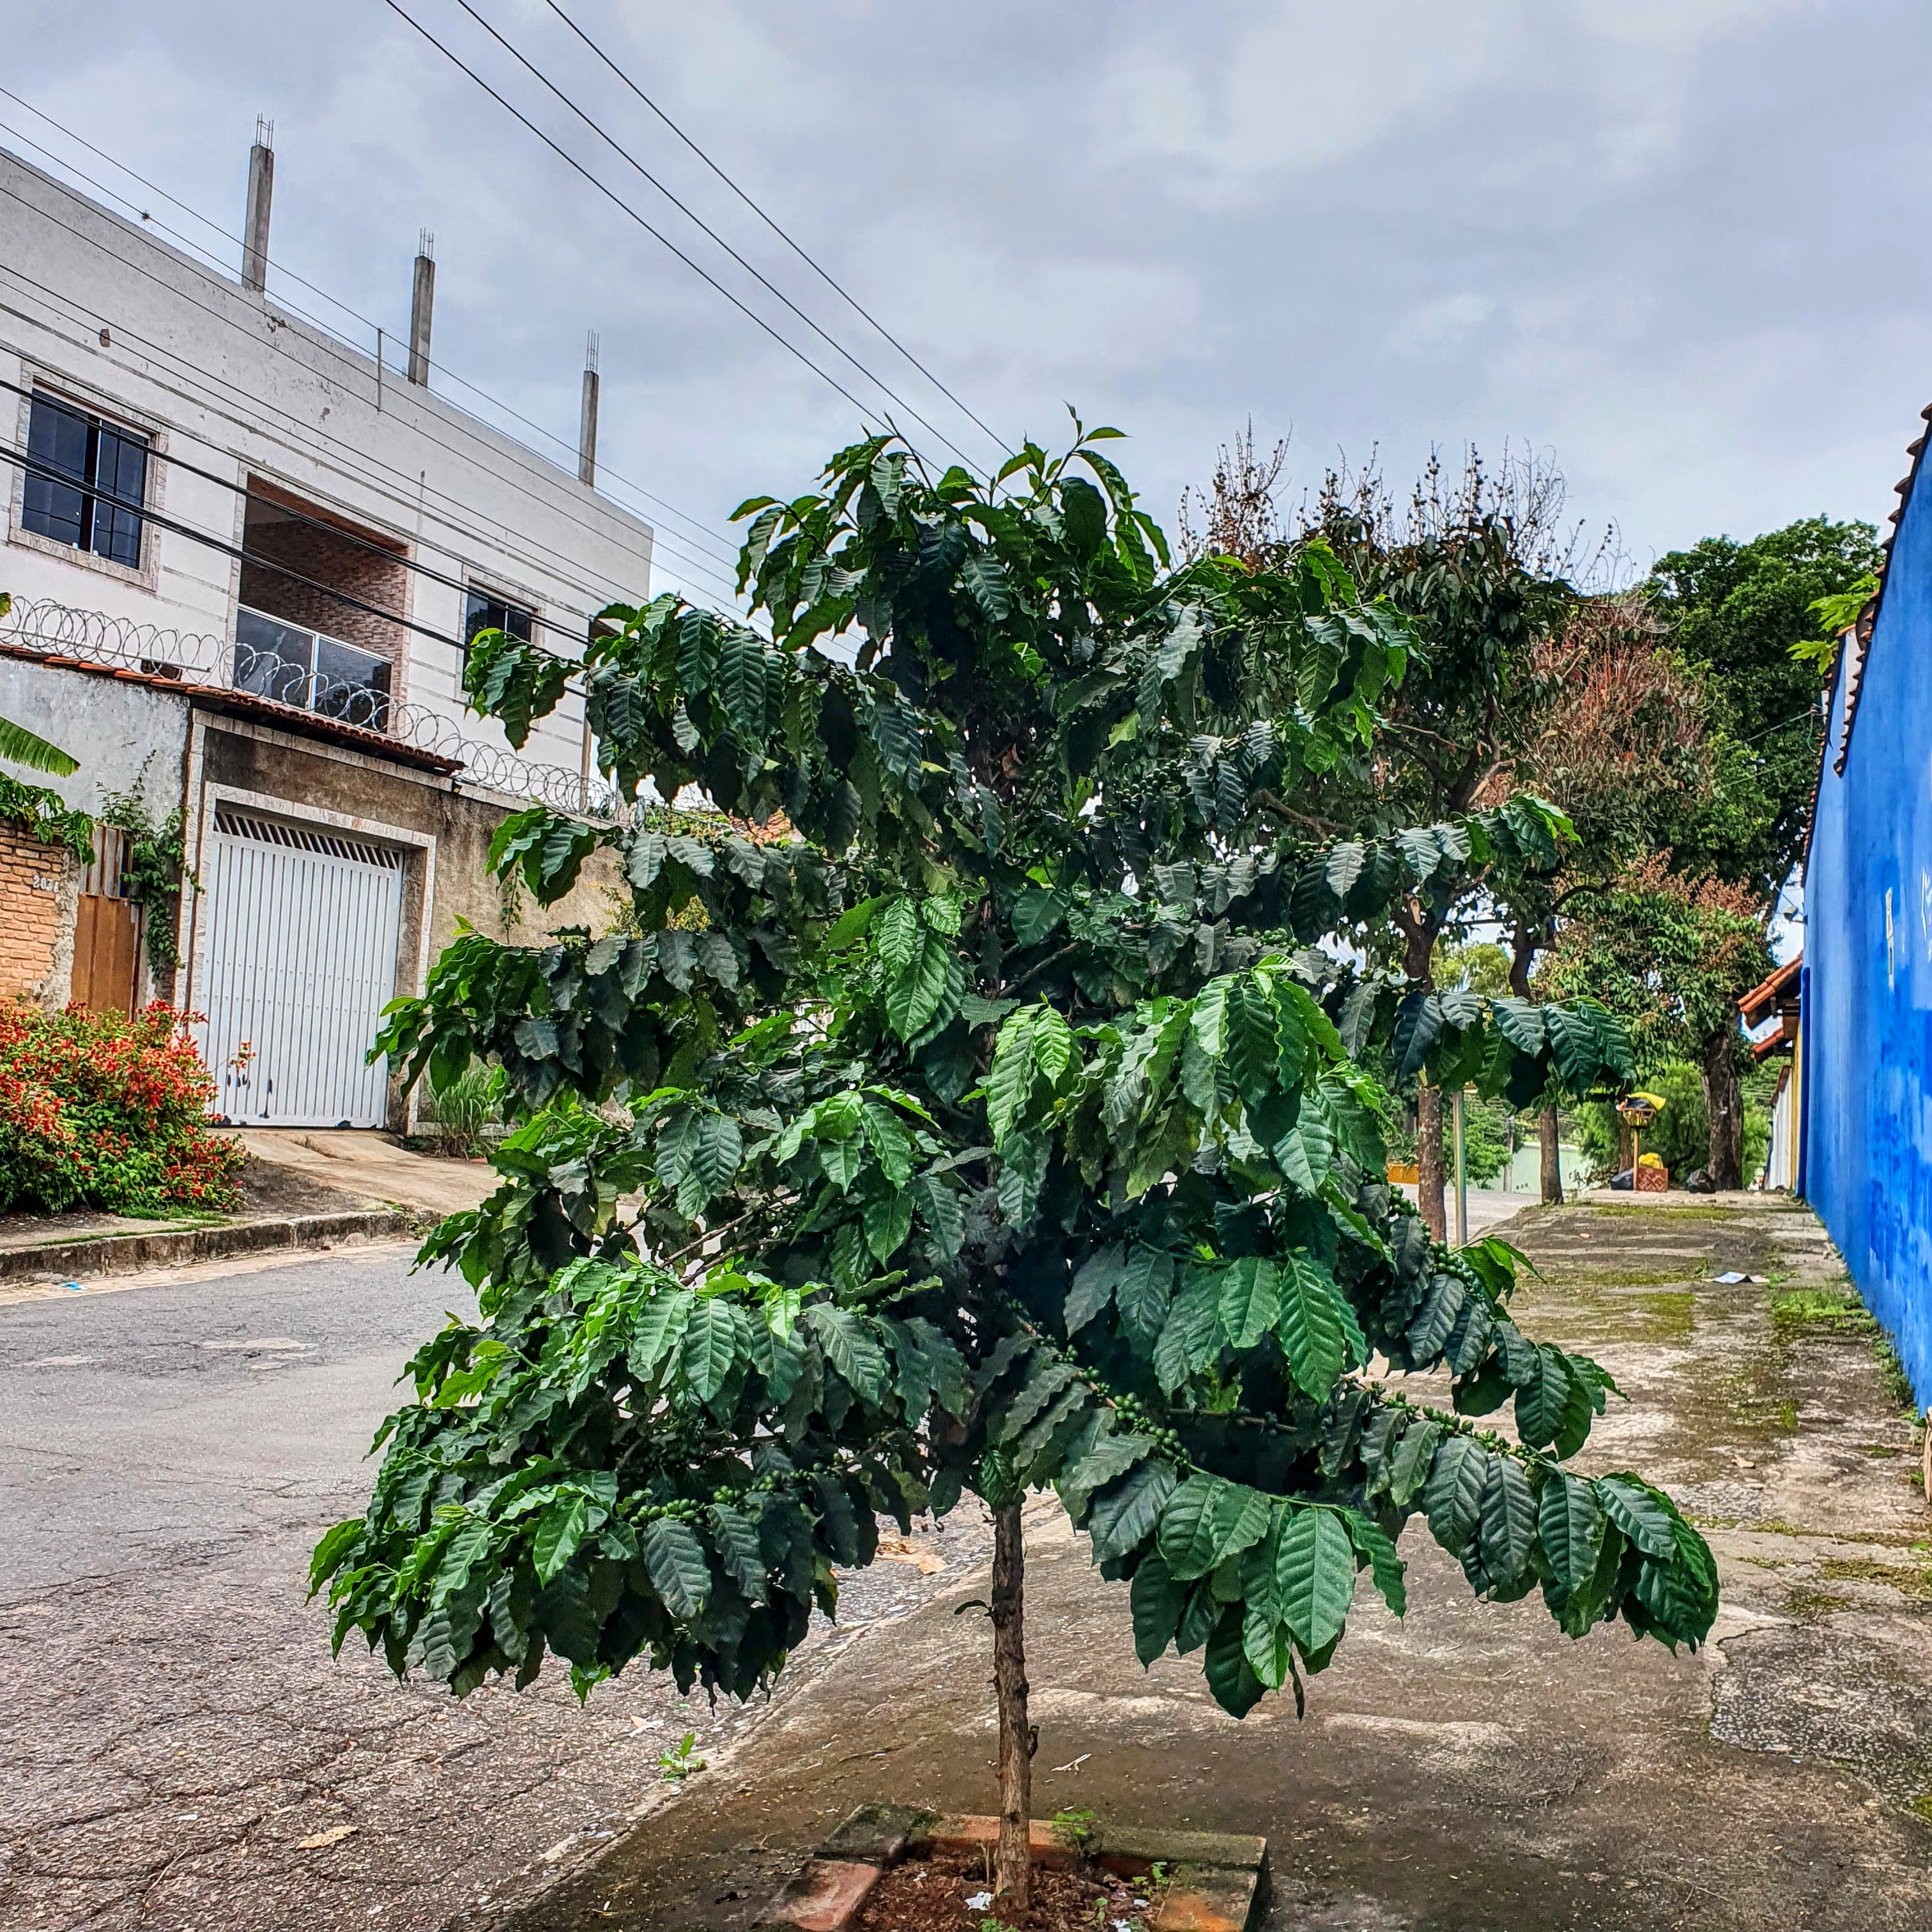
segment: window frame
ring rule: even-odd
[[[518,602],[514,596],[482,583],[470,581],[466,584],[462,632],[462,664],[466,668],[472,640],[479,630],[500,628],[523,642],[532,642],[540,613],[533,602],[528,606]],[[477,606],[495,607],[504,614],[506,619],[520,616],[525,620],[525,627],[519,632],[512,622],[472,622],[479,614]]]
[[[5,545],[58,560],[72,568],[93,572],[151,595],[158,593],[162,535],[154,520],[166,513],[169,424],[83,379],[22,356],[13,448],[22,459],[28,451],[34,405],[40,401],[144,443],[147,458],[140,513],[139,561],[134,565],[28,528],[24,520],[28,473],[22,461],[10,465],[10,485],[6,495]]]
[[[138,572],[146,546],[148,526],[148,484],[154,466],[152,442],[148,434],[72,404],[51,393],[38,391],[28,398],[26,456],[30,464],[37,459],[34,437],[44,424],[56,436],[62,422],[81,431],[82,451],[78,470],[70,470],[44,448],[37,460],[57,476],[29,468],[26,472],[20,514],[22,530],[46,541]],[[137,488],[126,488],[121,477],[130,452],[138,452],[140,475]],[[51,501],[33,502],[37,490],[51,500],[57,491],[76,500],[71,515]],[[103,482],[104,460],[111,458],[116,473],[110,483]],[[124,554],[125,524],[132,524],[132,555]],[[62,534],[58,527],[71,522],[73,536]],[[28,519],[37,516],[51,527],[38,527]],[[139,509],[130,509],[120,497],[139,502]]]

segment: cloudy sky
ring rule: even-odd
[[[1288,436],[1295,488],[1341,453],[1407,474],[1436,446],[1546,451],[1567,474],[1574,515],[1617,526],[1634,564],[1711,532],[1748,535],[1804,514],[1882,517],[1932,382],[1926,95],[1932,10],[1910,0],[1522,0],[1255,4],[983,0],[976,6],[560,0],[674,122],[1002,438],[1059,436],[1065,401],[1130,431],[1125,466],[1162,520],[1245,419],[1264,443]],[[337,310],[284,277],[280,292],[367,346],[361,315],[401,332],[418,229],[436,235],[438,360],[572,440],[585,329],[602,333],[606,471],[655,496],[667,581],[714,595],[705,566],[740,497],[796,490],[860,424],[857,410],[517,124],[381,0],[264,8],[258,0],[91,0],[80,33],[70,0],[0,0],[1,85],[226,230],[238,230],[256,114],[275,122],[274,260],[349,306]],[[993,447],[576,40],[544,0],[470,0],[472,6],[867,368],[978,461]],[[876,385],[794,318],[488,38],[456,0],[397,0],[646,218],[868,406],[887,406]],[[0,98],[0,141],[43,163],[38,142],[225,256],[237,250],[8,99]]]

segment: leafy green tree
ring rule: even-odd
[[[392,1015],[380,1043],[409,1078],[498,1064],[515,1125],[493,1156],[502,1184],[424,1250],[462,1268],[480,1302],[418,1353],[366,1514],[329,1532],[314,1560],[338,1626],[458,1691],[562,1658],[580,1692],[638,1659],[716,1694],[760,1691],[875,1544],[874,1513],[946,1512],[970,1490],[993,1510],[1003,1891],[1023,1904],[1030,1773],[1019,1502],[1052,1486],[1107,1576],[1129,1577],[1137,1653],[1200,1652],[1212,1694],[1236,1714],[1329,1662],[1362,1568],[1398,1612],[1405,1595],[1396,1537],[1417,1511],[1486,1597],[1542,1596],[1573,1635],[1613,1616],[1673,1645],[1704,1637],[1716,1607],[1710,1553],[1666,1497],[1639,1478],[1567,1470],[1614,1385],[1596,1364],[1524,1336],[1510,1314],[1512,1252],[1494,1241],[1450,1253],[1385,1184],[1383,1090],[1351,1060],[1341,1030],[1390,1039],[1397,1076],[1540,1092],[1554,1075],[1579,1092],[1624,1076],[1627,1043],[1603,1010],[1355,982],[1316,940],[1359,949],[1403,897],[1563,833],[1556,815],[1524,800],[1328,846],[1281,813],[1375,735],[1410,662],[1408,629],[1312,542],[1283,568],[1253,572],[1204,560],[1178,570],[1094,432],[1058,460],[1028,445],[990,485],[874,439],[836,454],[816,491],[749,503],[742,576],[772,636],[666,598],[610,611],[580,665],[500,633],[476,640],[469,688],[517,742],[581,675],[602,766],[630,799],[700,788],[734,820],[790,823],[790,839],[586,825],[536,806],[505,822],[493,858],[554,904],[600,846],[620,860],[633,902],[626,927],[519,948],[466,933]],[[1405,1392],[1404,1372],[1444,1369],[1450,1389],[1436,1406]],[[1478,1419],[1514,1400],[1516,1442]]]
[[[1670,842],[1679,871],[1750,886],[1768,914],[1803,848],[1824,725],[1819,711],[1817,668],[1801,647],[1817,636],[1817,602],[1855,592],[1882,561],[1872,525],[1818,518],[1804,518],[1745,542],[1718,536],[1658,559],[1647,586],[1686,662],[1706,673],[1720,759],[1711,809]]]
[[[1742,1077],[1748,1058],[1738,1027],[1740,997],[1769,973],[1772,964],[1754,885],[1727,885],[1712,878],[1690,879],[1670,870],[1668,854],[1629,867],[1614,890],[1595,896],[1564,929],[1540,975],[1544,988],[1556,998],[1586,996],[1604,1001],[1628,1025],[1638,1070],[1647,1075],[1678,1059],[1690,1058],[1701,1068],[1708,1135],[1708,1173],[1715,1187],[1734,1190],[1744,1184],[1745,1114]]]

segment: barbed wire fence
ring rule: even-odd
[[[459,763],[464,781],[477,787],[540,802],[562,812],[609,824],[626,821],[628,808],[614,786],[601,778],[523,759],[506,748],[472,740],[448,715],[420,704],[398,701],[379,689],[302,670],[278,653],[208,634],[187,632],[36,598],[16,598],[0,624],[0,641],[57,656],[217,688],[232,688],[289,712],[292,718],[320,715]]]

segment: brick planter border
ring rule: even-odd
[[[1148,1932],[1244,1932],[1258,1922],[1268,1888],[1267,1841],[1262,1838],[1181,1831],[1102,1826],[1094,1828],[1083,1847],[1070,1841],[1048,1822],[1034,1820],[1029,1834],[1034,1863],[1066,1868],[1090,1862],[1124,1877],[1146,1874],[1156,1862],[1167,1866],[1168,1877]],[[988,1847],[997,1842],[999,1820],[992,1816],[940,1814],[885,1804],[862,1805],[844,1821],[770,1903],[758,1932],[852,1932],[872,1889],[884,1872],[904,1861],[939,1850]]]

